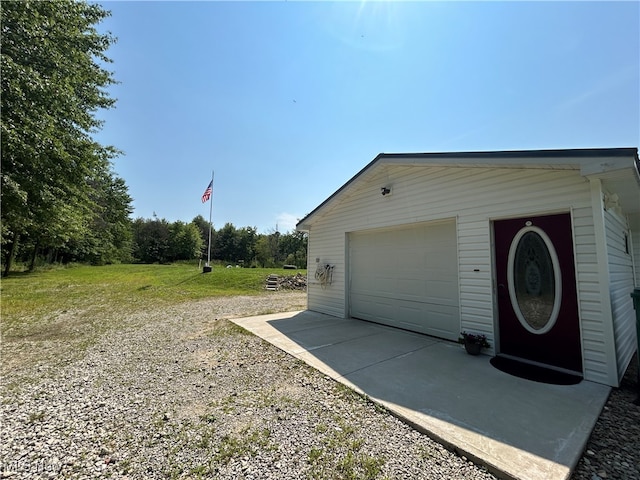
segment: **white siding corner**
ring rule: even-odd
[[[630,230],[626,219],[613,209],[605,212],[605,220],[608,255],[609,273],[610,279],[609,286],[616,350],[616,357],[618,369],[618,381],[623,376],[630,361],[637,347],[635,317],[631,295],[634,287],[633,269],[631,251],[627,252],[628,240],[625,236]]]

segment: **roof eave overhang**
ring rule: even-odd
[[[601,181],[604,189],[610,193],[615,194],[617,199],[616,202],[621,206],[623,211],[628,214],[640,215],[640,160],[636,151],[633,157],[624,159],[627,161],[610,161],[610,159],[594,165],[594,163],[585,165],[581,168],[581,174],[588,179],[597,179]]]
[[[597,149],[540,150],[469,152],[418,153],[381,153],[297,224],[296,229],[300,231],[309,231],[313,223],[313,218],[339,200],[356,181],[360,181],[376,168],[385,165],[475,168],[499,168],[580,170],[581,175],[588,177],[602,177],[615,175],[614,172],[633,171],[631,177],[640,184],[640,162],[637,148],[599,148]]]

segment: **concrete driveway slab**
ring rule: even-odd
[[[331,375],[334,379],[342,381],[348,379],[348,375],[382,362],[400,357],[411,353],[437,342],[437,341],[426,336],[411,334],[407,332],[401,332],[395,336],[393,342],[389,342],[385,329],[376,327],[373,333],[359,337],[353,337],[347,340],[334,342],[303,353],[298,357],[311,365],[321,362],[326,365],[332,365],[339,366],[339,372]],[[356,323],[353,327],[358,328]]]
[[[342,319],[308,311],[232,320],[238,324],[324,373],[364,394],[384,406],[392,413],[448,447],[482,464],[501,477],[528,480],[566,480],[580,457],[610,391],[610,387],[585,381],[575,385],[561,386],[538,383],[511,376],[492,367],[487,356],[470,357],[459,344],[354,319]]]
[[[359,325],[349,322],[343,322],[335,325],[330,328],[319,326],[289,333],[288,337],[309,351],[313,351],[322,348],[329,347],[352,340],[365,338],[382,334],[375,324]],[[278,321],[271,324],[274,328],[279,329]]]

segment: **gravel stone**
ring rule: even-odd
[[[126,327],[109,331],[70,362],[50,355],[28,368],[2,368],[1,391],[0,478],[141,479],[192,478],[297,480],[302,479],[382,478],[391,479],[494,479],[492,474],[407,426],[382,408],[259,338],[240,329],[225,319],[306,308],[306,292],[276,292],[260,296],[216,298],[169,307],[156,307],[132,314]],[[628,401],[632,380],[613,392],[573,479],[640,478],[638,456],[640,408]],[[28,340],[3,342],[3,357],[33,354]]]
[[[634,356],[621,383],[620,387],[613,389],[594,428],[584,454],[573,473],[571,480],[603,480],[607,479],[634,480],[640,480],[640,407],[637,402],[640,398],[640,392],[638,386],[638,365],[637,356]]]

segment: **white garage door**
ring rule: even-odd
[[[409,226],[380,231],[356,232],[349,234],[349,273],[350,279],[349,296],[351,317],[367,320],[452,340],[457,340],[460,331],[456,227],[455,220]]]

